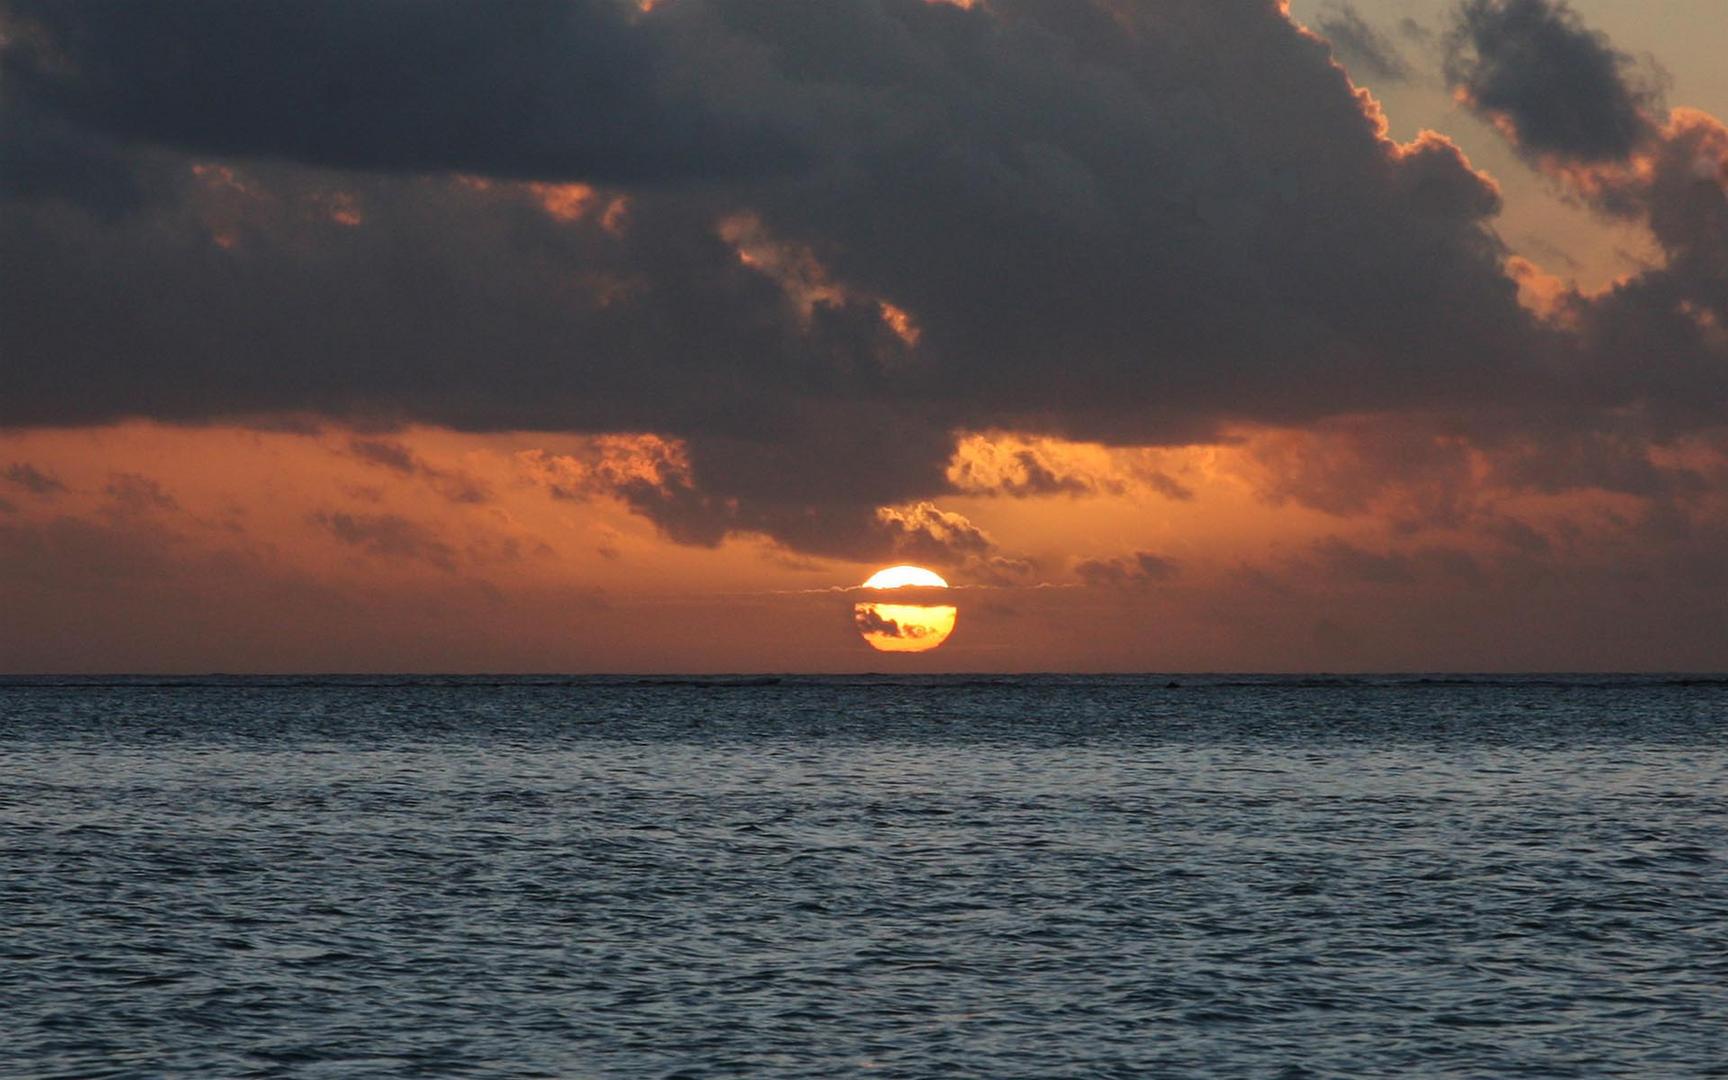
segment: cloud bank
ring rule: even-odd
[[[957,440],[989,429],[1137,447],[1207,442],[1241,426],[1347,425],[1365,469],[1396,469],[1398,448],[1432,437],[1483,448],[1531,485],[1627,484],[1648,445],[1717,429],[1728,370],[1728,262],[1722,125],[1701,113],[1666,113],[1624,57],[1559,2],[1468,0],[1449,39],[1448,79],[1531,159],[1605,214],[1648,223],[1667,262],[1596,296],[1550,284],[1545,306],[1527,303],[1534,272],[1509,257],[1494,228],[1500,192],[1444,135],[1396,144],[1322,39],[1294,24],[1275,0],[999,0],[968,6],[912,0],[663,0],[543,0],[517,5],[350,0],[254,8],[212,0],[5,2],[4,217],[0,222],[0,426],[324,417],[380,431],[410,421],[476,431],[531,429],[662,440],[652,471],[589,462],[576,492],[603,486],[686,544],[760,532],[801,551],[855,555],[898,551],[987,564],[989,538],[930,503],[981,481],[951,468]],[[1027,451],[991,467],[1008,494],[1084,493],[1088,482]],[[464,498],[485,499],[370,438],[352,452]],[[1345,6],[1329,26],[1347,52],[1386,46]],[[386,532],[330,517],[330,529],[375,544]]]

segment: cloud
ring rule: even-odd
[[[307,164],[392,172],[474,172],[497,176],[641,181],[761,170],[789,151],[785,140],[748,118],[727,115],[715,98],[691,94],[656,20],[632,19],[630,6],[610,0],[521,0],[504,9],[483,1],[309,0],[264,9],[214,0],[165,0],[142,6],[121,0],[8,0],[5,21],[20,28],[4,49],[9,91],[28,106],[124,141],[147,141],[201,154],[284,159]]]
[[[855,624],[860,633],[899,638],[907,635],[897,621],[882,616],[874,605],[860,604],[855,606],[854,615]]]
[[[1336,536],[1320,539],[1311,546],[1308,558],[1296,558],[1289,573],[1293,581],[1303,586],[1328,591],[1361,587],[1410,591],[1422,589],[1483,587],[1498,573],[1503,584],[1509,575],[1507,565],[1486,567],[1471,551],[1444,545],[1426,545],[1409,549],[1374,550]]]
[[[962,494],[1029,498],[1063,495],[1078,497],[1122,495],[1142,488],[1181,502],[1193,498],[1193,490],[1159,466],[1156,454],[1141,450],[1029,437],[1014,432],[996,431],[961,433],[957,439],[944,476],[953,490]]]
[[[875,517],[876,526],[889,537],[894,552],[908,559],[947,565],[988,554],[996,546],[987,534],[963,515],[942,510],[927,501],[903,506],[878,508]]]
[[[1123,478],[1069,468],[1030,440],[984,474],[951,476],[958,432],[1006,431],[1112,447],[1189,445],[1251,425],[1305,427],[1352,416],[1457,415],[1488,434],[1547,424],[1588,432],[1633,412],[1653,431],[1699,429],[1720,413],[1723,353],[1696,312],[1715,312],[1715,246],[1681,239],[1713,213],[1705,195],[1678,186],[1616,196],[1670,237],[1670,271],[1601,300],[1560,298],[1565,319],[1526,309],[1495,228],[1499,191],[1442,135],[1393,144],[1372,104],[1272,0],[1177,0],[1133,6],[1005,0],[968,8],[910,0],[667,0],[647,13],[601,0],[511,6],[322,0],[258,13],[214,2],[9,1],[5,115],[39,162],[0,220],[0,347],[10,366],[0,425],[55,427],[141,416],[176,422],[313,417],[369,427],[353,451],[380,467],[439,483],[424,463],[392,459],[388,428],[416,422],[470,430],[568,432],[626,441],[546,474],[552,495],[619,498],[678,542],[708,546],[750,532],[808,554],[866,558],[903,550],[941,559],[1000,559],[977,528],[879,517],[987,486],[1006,496],[1110,491]],[[1521,40],[1558,44],[1559,60],[1534,65],[1580,120],[1554,120],[1471,35],[1460,39],[1460,84],[1552,151],[1610,152],[1616,99],[1642,108],[1612,54],[1593,82],[1563,62],[1608,48],[1557,8],[1538,5]],[[1487,26],[1528,5],[1470,5],[1465,24]],[[1182,499],[1187,480],[1153,470],[1137,481]],[[1659,367],[1620,345],[1656,342]],[[113,186],[77,193],[81,173]]]
[[[111,500],[115,511],[122,516],[131,517],[150,513],[175,511],[179,509],[178,500],[155,479],[136,473],[113,473],[105,487],[105,492]]]
[[[1315,544],[1314,552],[1323,571],[1333,577],[1349,581],[1380,585],[1411,585],[1416,578],[1410,559],[1401,553],[1383,554],[1368,551],[1339,538],[1329,538]]]
[[[1637,85],[1631,56],[1614,48],[1605,35],[1587,28],[1565,0],[1464,0],[1447,43],[1446,78],[1471,107],[1506,126],[1522,149],[1535,153],[1554,153],[1586,162],[1624,158],[1651,134],[1647,110],[1658,107],[1659,95],[1654,87]]]
[[[948,478],[957,490],[972,493],[1002,494],[1017,497],[1045,496],[1055,494],[1079,495],[1095,493],[1102,489],[1120,492],[1120,482],[1095,476],[1053,460],[1046,449],[1035,444],[1004,445],[1002,440],[973,436],[962,441],[948,470]]]
[[[1370,78],[1388,82],[1406,82],[1413,72],[1395,42],[1369,24],[1348,0],[1325,4],[1316,20],[1316,29],[1336,47],[1348,66],[1352,65]]]
[[[1075,573],[1088,585],[1096,587],[1104,586],[1122,588],[1170,581],[1180,575],[1181,567],[1175,560],[1142,550],[1131,557],[1079,560],[1074,567]]]
[[[1180,21],[1131,14],[1125,27],[1096,7],[1010,3],[969,11],[915,2],[776,5],[690,0],[620,23],[604,4],[531,5],[509,20],[483,5],[361,2],[238,14],[225,5],[14,4],[70,62],[52,70],[31,50],[7,54],[25,97],[93,130],[138,116],[126,136],[171,151],[226,155],[257,195],[231,263],[178,216],[211,197],[206,185],[181,184],[175,234],[76,227],[50,213],[18,223],[16,240],[81,240],[62,260],[88,267],[97,248],[119,259],[97,285],[148,295],[146,271],[209,288],[140,344],[166,359],[170,344],[200,345],[215,378],[195,396],[172,363],[128,398],[88,403],[93,415],[131,407],[155,413],[359,406],[476,426],[563,422],[578,429],[624,412],[681,435],[702,434],[686,415],[695,401],[740,403],[744,389],[764,400],[737,420],[767,421],[794,396],[940,403],[945,426],[971,397],[991,412],[1057,410],[1080,425],[1146,428],[1223,394],[1247,410],[1266,406],[1236,375],[1269,345],[1268,369],[1311,367],[1331,342],[1365,348],[1377,293],[1397,284],[1413,302],[1454,272],[1496,292],[1493,258],[1479,216],[1426,206],[1394,183],[1403,168],[1322,50],[1267,4],[1197,5]],[[541,57],[557,59],[544,93],[552,103],[589,53],[600,54],[576,117],[602,112],[612,87],[647,93],[674,66],[700,99],[793,117],[808,146],[795,169],[772,182],[737,179],[717,190],[717,167],[671,186],[634,184],[598,150],[593,168],[530,168],[498,141],[527,137],[497,95],[535,81]],[[548,177],[631,186],[635,224],[624,239],[581,221],[524,241],[526,192],[401,176]],[[721,227],[746,208],[758,242],[809,253],[839,294],[812,298],[812,326],[790,323],[773,266],[743,263]],[[309,230],[278,215],[334,184],[376,209],[364,227]],[[317,154],[324,140],[351,139],[357,150],[423,137],[454,160],[364,160],[373,177],[273,164],[355,165],[346,154]],[[876,297],[894,303],[922,328],[912,369],[887,380],[873,347],[888,326]],[[577,272],[637,283],[627,302],[585,309],[569,292]],[[1251,296],[1277,319],[1308,318],[1297,339],[1231,318]],[[301,106],[296,95],[319,93],[409,127]],[[40,288],[70,302],[75,287],[51,261]],[[257,336],[259,349],[226,360],[222,334]],[[1172,403],[1141,421],[1148,374]],[[448,124],[449,99],[471,97],[478,122]],[[9,407],[12,417],[66,404],[29,395]],[[556,9],[596,40],[544,25]],[[186,126],[221,127],[221,141],[187,141]],[[1395,241],[1422,237],[1432,250],[1413,260]],[[539,146],[583,140],[527,127]],[[421,71],[378,61],[385,43]],[[400,377],[429,369],[442,377],[413,389]],[[1503,295],[1478,307],[1516,320]],[[655,131],[625,108],[615,126]],[[1312,235],[1294,221],[1332,222],[1331,235]],[[648,35],[654,49],[601,47]],[[303,314],[325,302],[315,340]],[[248,64],[225,62],[246,41]],[[1320,263],[1325,274],[1284,274]]]
[[[310,517],[311,522],[322,527],[339,541],[380,559],[418,561],[449,572],[455,570],[456,552],[434,529],[394,514],[352,514],[344,512],[318,512]]]
[[[909,618],[905,623],[883,614],[883,609],[874,604],[860,603],[854,607],[854,625],[861,634],[902,639],[917,639],[946,636],[946,630],[939,625],[920,621],[916,612],[901,608],[896,613]],[[895,606],[890,606],[887,610],[895,610]]]
[[[34,495],[49,497],[67,492],[66,485],[56,477],[40,470],[29,462],[15,462],[8,467],[3,475],[8,482]]]
[[[1663,262],[1591,296],[1547,287],[1544,305],[1577,335],[1566,359],[1595,394],[1585,407],[1619,408],[1587,430],[1561,434],[1561,444],[1622,441],[1713,428],[1723,402],[1728,328],[1728,129],[1717,118],[1690,108],[1665,109],[1650,77],[1640,78],[1628,58],[1599,33],[1588,28],[1563,0],[1471,0],[1462,7],[1448,70],[1469,104],[1492,119],[1531,163],[1603,215],[1643,223],[1663,253]],[[1628,413],[1643,419],[1643,430],[1626,430]]]
[[[1425,49],[1430,48],[1435,44],[1436,36],[1435,32],[1421,22],[1411,17],[1406,16],[1399,20],[1398,29],[1400,35],[1415,45]]]
[[[61,601],[120,582],[150,582],[167,573],[183,557],[181,536],[151,524],[92,521],[61,515],[48,521],[0,525],[0,581],[10,596],[44,588],[58,593]]]
[[[963,571],[972,582],[989,586],[1025,585],[1033,581],[1040,570],[1038,564],[1034,559],[1019,556],[991,554],[967,561],[963,566]]]
[[[106,137],[84,131],[38,109],[13,101],[0,110],[0,156],[6,167],[0,170],[0,198],[22,201],[57,200],[71,203],[107,219],[139,209],[147,199],[146,170],[130,163],[121,149]]]
[[[354,437],[349,440],[348,451],[354,457],[405,476],[418,477],[440,495],[454,503],[477,504],[491,501],[492,493],[484,482],[460,470],[447,469],[432,465],[416,455],[404,444],[392,440]]]
[[[1456,524],[1471,513],[1476,492],[1476,454],[1469,439],[1452,424],[1437,424],[1425,419],[1400,415],[1344,418],[1301,430],[1285,429],[1257,432],[1244,441],[1243,471],[1260,497],[1275,506],[1289,502],[1339,516],[1373,513],[1397,525],[1408,527]]]
[[[517,462],[532,481],[544,485],[554,499],[580,501],[598,497],[614,498],[655,522],[665,536],[681,543],[712,547],[718,545],[737,524],[737,504],[712,498],[698,489],[692,469],[687,443],[652,434],[605,435],[590,439],[581,454],[552,454],[540,449],[517,453]]]
[[[404,445],[398,442],[383,440],[354,438],[349,441],[349,452],[357,458],[405,474],[413,474],[419,471],[419,462],[415,455]]]
[[[1545,439],[1519,442],[1502,447],[1488,461],[1487,481],[1510,488],[1551,494],[1585,488],[1652,498],[1703,494],[1710,486],[1705,477],[1693,467],[1657,461],[1646,441],[1633,435],[1603,432],[1559,433]]]

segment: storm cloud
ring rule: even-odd
[[[1141,446],[1208,440],[1236,423],[1305,424],[1350,414],[1506,412],[1505,401],[1545,401],[1576,417],[1653,403],[1674,417],[1719,407],[1724,387],[1709,341],[1688,342],[1684,370],[1654,381],[1595,344],[1604,308],[1580,298],[1569,322],[1547,322],[1522,306],[1493,223],[1500,195],[1443,136],[1395,145],[1329,53],[1270,0],[1163,0],[1136,5],[1008,0],[971,8],[913,0],[666,0],[649,10],[605,0],[543,0],[514,6],[362,0],[261,8],[203,0],[156,4],[7,2],[5,73],[16,138],[44,164],[18,179],[0,231],[1,425],[64,425],[142,416],[179,422],[303,413],[372,426],[419,422],[469,429],[657,434],[678,446],[677,471],[614,478],[608,489],[687,544],[757,531],[809,552],[925,550],[952,560],[986,558],[988,540],[883,520],[880,507],[915,507],[955,490],[946,471],[958,431],[1004,429]],[[1637,140],[1636,95],[1589,106],[1621,60],[1555,5],[1469,3],[1463,26],[1525,28],[1561,59],[1543,68],[1580,116],[1541,114],[1473,35],[1457,69],[1480,107],[1508,114],[1531,147],[1610,157]],[[104,187],[76,186],[78,154],[106,162]],[[1573,386],[1573,371],[1603,368],[1590,392]]]

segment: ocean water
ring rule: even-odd
[[[0,682],[0,1077],[931,1077],[1728,1076],[1728,682],[1700,679],[1242,679],[1152,678],[661,680],[595,679],[11,679]]]

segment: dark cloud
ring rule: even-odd
[[[941,634],[940,630],[915,618],[904,623],[884,615],[876,604],[860,603],[854,607],[854,624],[860,633],[905,639],[919,639]],[[904,599],[896,597],[895,604],[904,603]]]
[[[408,475],[415,473],[419,466],[418,460],[411,450],[402,443],[386,440],[352,438],[348,445],[349,452],[359,459]]]
[[[321,526],[339,541],[382,559],[424,562],[443,571],[455,570],[456,553],[433,529],[395,514],[351,514],[344,512],[322,512],[311,516],[312,523]]]
[[[1173,580],[1180,574],[1180,564],[1173,560],[1150,552],[1138,552],[1132,556],[1107,559],[1089,559],[1078,561],[1074,568],[1076,574],[1088,585],[1118,587],[1140,586]]]
[[[1654,146],[1629,168],[1598,170],[1581,178],[1589,185],[1588,196],[1607,212],[1644,219],[1665,255],[1664,264],[1619,287],[1608,307],[1653,308],[1673,325],[1641,324],[1620,333],[1649,333],[1655,341],[1669,340],[1687,359],[1663,375],[1694,383],[1702,372],[1715,369],[1728,354],[1728,128],[1718,119],[1695,110],[1676,109]]]
[[[1405,82],[1412,76],[1411,68],[1400,52],[1395,42],[1368,23],[1348,0],[1327,3],[1318,15],[1315,28],[1335,46],[1348,67],[1356,73],[1385,82]]]
[[[1603,432],[1557,433],[1549,437],[1502,446],[1490,459],[1491,471],[1486,480],[1510,488],[1551,494],[1585,488],[1652,498],[1682,497],[1701,494],[1711,486],[1697,470],[1677,465],[1666,465],[1652,459],[1648,441],[1632,435]]]
[[[424,461],[402,443],[386,439],[355,438],[349,439],[348,452],[358,459],[405,476],[418,477],[444,498],[457,503],[477,504],[491,501],[492,493],[484,482],[460,470],[443,468]]]
[[[1029,450],[1022,450],[1016,455],[1024,471],[1024,480],[1010,493],[1022,495],[1078,494],[1092,493],[1093,487],[1082,478],[1058,473],[1041,461]]]
[[[998,586],[1023,585],[1034,580],[1039,571],[1038,563],[1033,559],[1017,556],[992,554],[972,559],[963,564],[963,570],[972,583]]]
[[[8,467],[3,475],[5,480],[22,489],[38,496],[53,496],[66,492],[66,485],[56,477],[39,469],[27,462],[15,462]]]
[[[1330,576],[1350,581],[1381,585],[1406,585],[1414,583],[1416,575],[1409,558],[1399,553],[1385,554],[1371,552],[1338,538],[1331,538],[1315,543],[1314,552],[1323,571]]]
[[[1194,490],[1161,470],[1148,470],[1139,474],[1139,478],[1151,489],[1175,501],[1192,501],[1195,496]]]
[[[1650,78],[1639,80],[1628,57],[1581,21],[1562,0],[1469,0],[1454,37],[1451,69],[1471,104],[1498,120],[1509,140],[1560,185],[1603,214],[1645,224],[1664,255],[1660,264],[1620,281],[1599,297],[1572,292],[1560,302],[1560,312],[1577,331],[1570,361],[1591,393],[1585,407],[1611,410],[1587,429],[1559,432],[1550,456],[1577,459],[1581,445],[1608,471],[1599,471],[1598,487],[1641,491],[1672,486],[1651,467],[1627,469],[1624,462],[1644,455],[1625,443],[1712,428],[1719,422],[1728,349],[1728,130],[1719,119],[1693,109],[1664,110]]]
[[[1483,578],[1482,570],[1474,557],[1466,551],[1444,547],[1425,547],[1412,552],[1397,551],[1377,552],[1363,548],[1340,538],[1333,537],[1317,542],[1312,549],[1318,569],[1324,578],[1346,584],[1363,584],[1377,586],[1411,586],[1423,581],[1450,581],[1460,583],[1480,584]]]
[[[693,97],[651,25],[632,18],[630,5],[612,0],[517,0],[503,7],[483,0],[307,0],[263,7],[220,0],[158,0],[147,5],[118,0],[7,0],[5,22],[19,28],[4,51],[10,97],[120,139],[150,141],[203,154],[287,159],[310,164],[395,172],[467,172],[516,177],[567,177],[636,182],[759,170],[790,146],[751,122],[721,114],[714,100]]]
[[[1553,544],[1547,536],[1524,521],[1512,517],[1498,516],[1485,521],[1483,526],[1485,533],[1516,552],[1529,556],[1541,556],[1552,550]]]
[[[10,2],[6,110],[29,109],[30,140],[74,139],[154,179],[128,213],[94,213],[119,197],[15,198],[0,223],[0,354],[8,365],[0,425],[312,416],[373,427],[422,421],[467,429],[660,434],[680,457],[675,470],[595,475],[553,492],[615,494],[682,543],[757,531],[807,553],[989,560],[988,537],[883,521],[876,509],[940,502],[957,430],[1015,429],[1113,443],[1172,444],[1213,438],[1236,423],[1307,424],[1341,414],[1419,409],[1462,415],[1538,399],[1587,427],[1600,412],[1635,406],[1678,426],[1721,406],[1724,378],[1709,341],[1668,330],[1683,363],[1658,379],[1566,326],[1545,324],[1520,306],[1493,223],[1499,193],[1442,137],[1394,147],[1328,54],[1268,0],[1170,0],[1140,5],[1004,0],[969,10],[917,0],[666,0],[647,15],[601,0],[511,6],[332,0],[259,11],[223,3]],[[515,181],[593,183],[606,212],[576,212],[574,196]],[[1028,487],[1057,491],[1067,480],[1025,462]],[[1479,63],[1465,74],[1491,91],[1503,85],[1496,66]]]
[[[57,591],[61,603],[85,593],[102,591],[119,582],[151,582],[174,566],[181,554],[181,537],[148,523],[107,523],[63,516],[46,521],[0,525],[0,579],[11,597],[37,587]]]
[[[1339,516],[1375,514],[1402,528],[1455,525],[1472,513],[1476,492],[1472,446],[1452,421],[1436,423],[1432,418],[1403,415],[1352,418],[1320,424],[1306,431],[1271,434],[1255,441],[1249,450],[1259,473],[1255,478],[1260,497],[1275,505],[1291,502]]]
[[[24,201],[62,200],[85,208],[100,216],[111,217],[141,208],[147,198],[146,179],[110,139],[84,131],[30,106],[13,101],[0,108],[0,198]]]
[[[1407,40],[1416,45],[1425,48],[1433,47],[1437,36],[1433,30],[1416,19],[1409,17],[1404,17],[1399,20],[1398,27],[1399,34]]]
[[[155,479],[136,473],[113,473],[105,487],[105,492],[109,497],[116,513],[128,517],[157,512],[171,512],[179,509],[178,500]]]
[[[1445,70],[1449,82],[1464,94],[1471,107],[1512,127],[1521,148],[1536,153],[1555,153],[1587,162],[1625,158],[1652,133],[1647,110],[1657,105],[1656,89],[1636,83],[1632,57],[1614,48],[1605,35],[1587,28],[1565,0],[1465,0],[1449,39]]]
[[[903,629],[897,621],[882,616],[874,605],[860,604],[855,606],[854,614],[856,627],[861,633],[897,637],[904,637]]]

